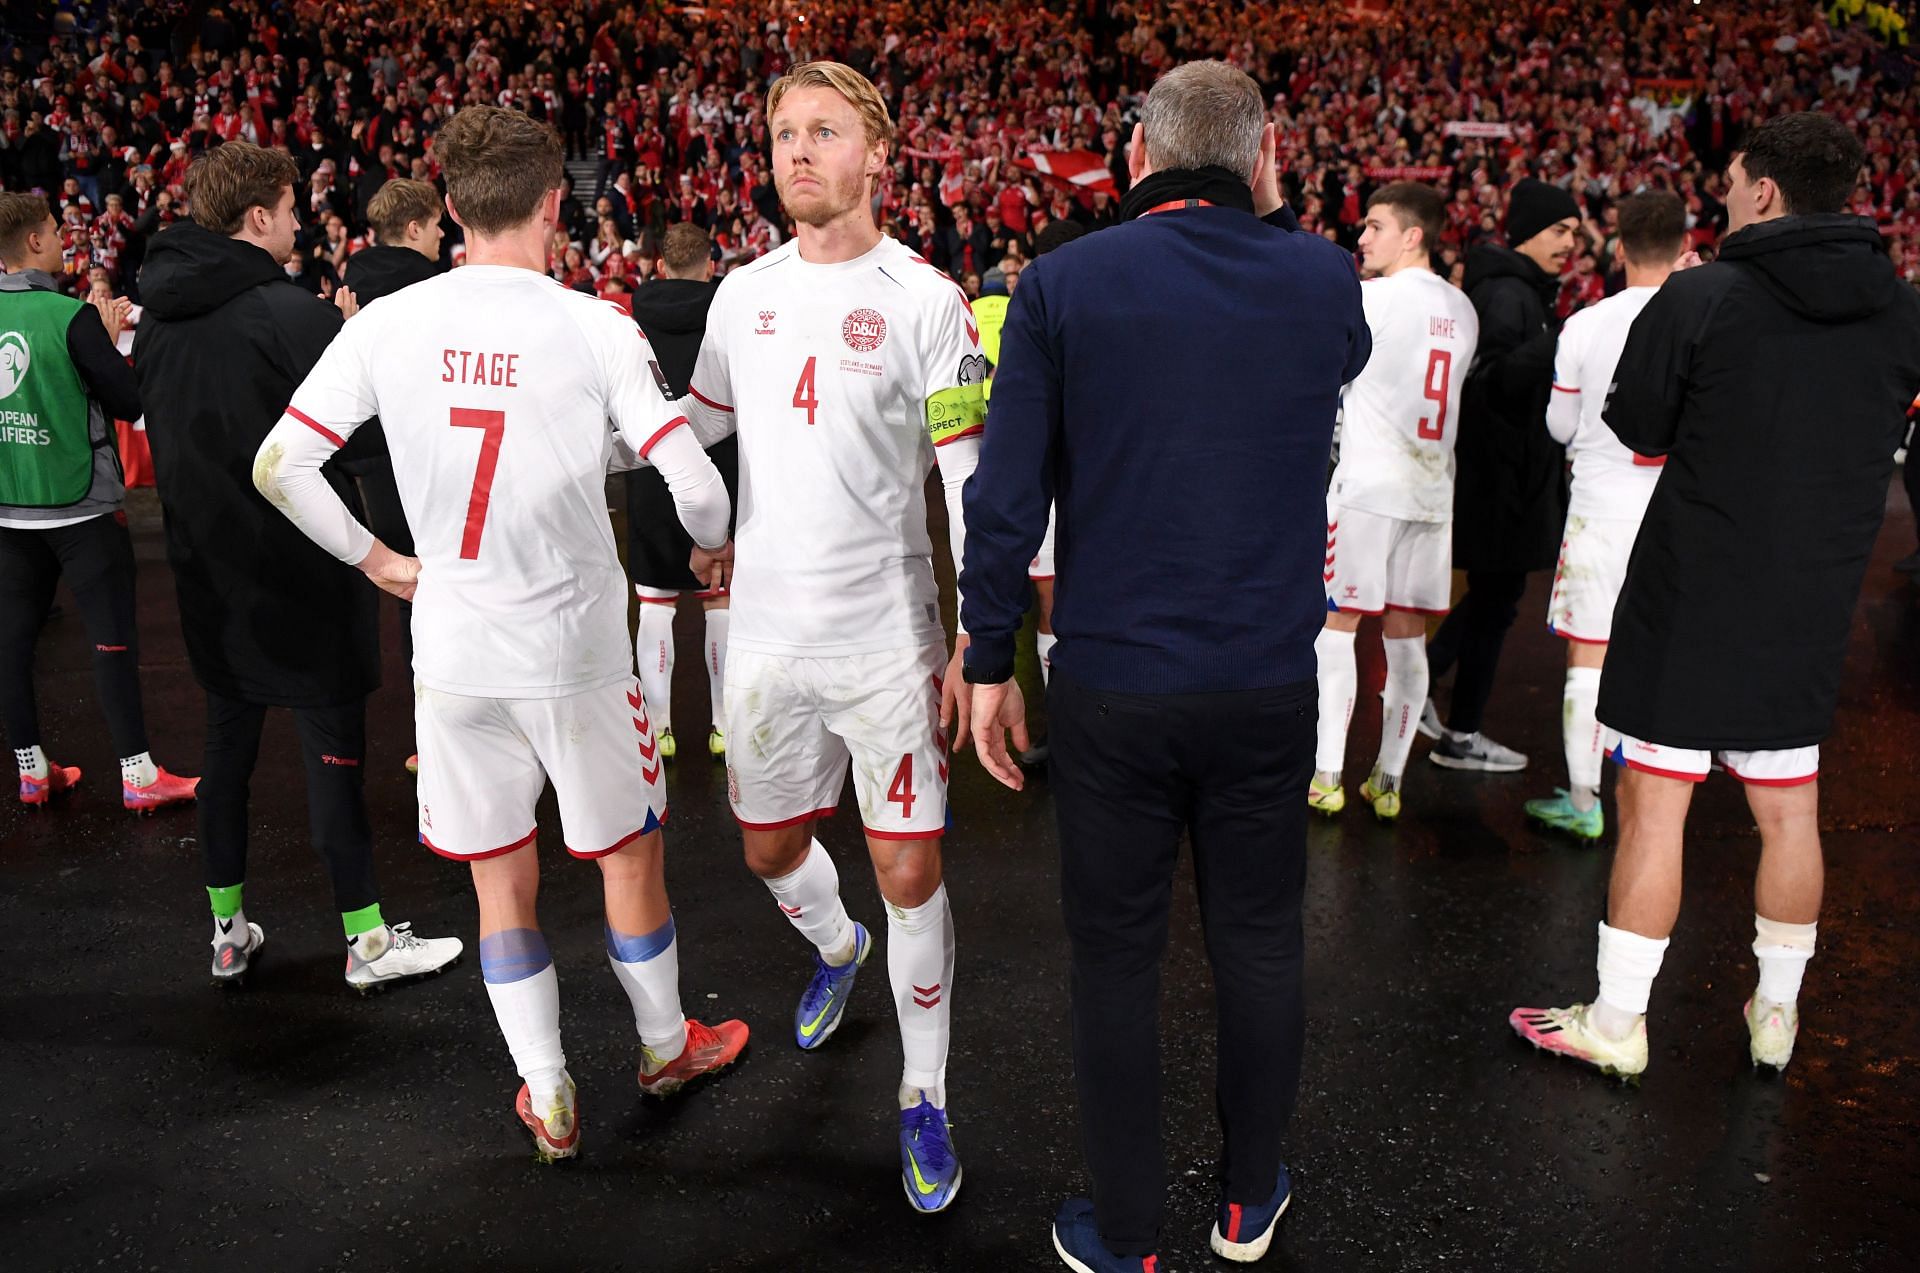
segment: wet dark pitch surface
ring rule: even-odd
[[[698,753],[707,702],[699,659],[683,657],[675,694],[680,732],[695,751],[673,769],[669,866],[690,1012],[747,1019],[757,1038],[740,1070],[673,1105],[643,1105],[634,1088],[631,1019],[601,954],[597,871],[563,856],[552,816],[543,824],[544,920],[561,972],[570,1067],[582,1091],[586,1149],[568,1168],[537,1168],[508,1105],[517,1084],[471,957],[443,979],[361,1002],[342,987],[340,937],[317,858],[307,846],[296,746],[283,716],[271,722],[257,779],[248,911],[271,935],[248,992],[226,996],[205,985],[206,909],[190,811],[133,821],[112,800],[114,765],[71,603],[40,646],[43,716],[57,758],[87,768],[83,790],[51,815],[0,810],[0,932],[14,979],[0,997],[0,1082],[11,1097],[0,1203],[5,1267],[295,1270],[390,1264],[431,1269],[1017,1270],[1056,1267],[1046,1229],[1059,1199],[1084,1189],[1069,1072],[1051,810],[1044,781],[1016,797],[961,760],[948,865],[961,939],[951,1090],[967,1185],[948,1215],[910,1215],[897,1176],[893,1093],[899,1061],[883,959],[875,960],[835,1042],[805,1057],[788,1040],[806,951],[741,865],[719,767]],[[1697,799],[1683,923],[1655,992],[1654,1065],[1637,1092],[1528,1051],[1505,1027],[1510,1006],[1587,997],[1610,854],[1544,839],[1524,826],[1519,804],[1557,781],[1561,648],[1540,626],[1544,595],[1529,595],[1492,716],[1497,736],[1534,754],[1532,774],[1495,779],[1442,773],[1415,753],[1406,825],[1384,830],[1358,809],[1310,834],[1310,1048],[1291,1150],[1297,1194],[1270,1269],[1897,1269],[1920,1263],[1920,1135],[1915,1124],[1915,741],[1920,738],[1920,594],[1885,565],[1913,545],[1912,522],[1898,489],[1861,607],[1824,797],[1832,875],[1797,1058],[1784,1082],[1751,1073],[1739,1009],[1752,984],[1750,874],[1756,844],[1737,786],[1719,777]],[[1211,991],[1190,891],[1181,889],[1166,970],[1164,1070],[1172,1194],[1161,1269],[1223,1268],[1204,1251],[1213,1195]],[[388,917],[473,941],[476,922],[466,872],[413,844],[407,679],[390,650],[388,685],[374,700],[370,776]],[[192,772],[201,742],[201,701],[185,666],[151,495],[135,499],[147,695],[156,757]],[[881,922],[853,816],[825,824],[855,916]],[[1363,706],[1349,756],[1363,771],[1378,734]],[[696,649],[698,614],[687,610],[682,649]]]

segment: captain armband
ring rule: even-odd
[[[976,435],[983,430],[987,412],[982,383],[971,383],[939,390],[928,398],[925,407],[928,432],[933,444],[938,447],[960,438]]]

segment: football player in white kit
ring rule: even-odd
[[[470,862],[480,909],[480,955],[487,992],[523,1083],[514,1106],[544,1160],[575,1155],[580,1121],[561,1043],[557,978],[536,915],[535,803],[552,780],[569,853],[597,861],[603,875],[607,957],[636,1014],[642,1093],[662,1096],[737,1059],[748,1039],[742,1022],[706,1027],[680,1011],[676,933],[664,881],[662,760],[627,642],[625,583],[606,512],[604,482],[613,448],[609,420],[633,452],[663,474],[694,543],[724,546],[729,505],[720,477],[681,414],[660,395],[640,330],[618,307],[561,287],[545,275],[563,174],[561,144],[551,128],[519,112],[481,105],[462,110],[435,136],[451,213],[466,230],[468,265],[375,302],[342,329],[259,450],[255,484],[313,540],[414,604],[420,840],[439,855]],[[351,517],[320,469],[362,422],[381,417],[419,558],[397,557]]]
[[[805,1051],[821,1046],[837,1027],[872,938],[845,910],[833,860],[812,835],[814,821],[836,808],[850,761],[867,844],[887,913],[889,970],[906,1060],[899,1091],[901,1168],[908,1200],[921,1212],[946,1208],[962,1182],[945,1110],[955,936],[940,864],[949,766],[945,717],[957,709],[964,732],[968,699],[959,695],[959,648],[950,666],[939,615],[923,489],[938,458],[957,563],[963,540],[960,488],[977,463],[985,367],[969,305],[957,284],[878,230],[871,204],[894,131],[883,101],[869,80],[840,63],[800,64],[770,88],[767,107],[777,191],[799,230],[795,241],[727,275],[714,301],[689,396],[680,401],[707,445],[738,429],[740,465],[731,647],[725,678],[730,802],[743,829],[746,862],[815,951],[815,969],[796,1010],[795,1043]]]
[[[1568,643],[1568,664],[1563,697],[1563,740],[1570,785],[1551,798],[1527,801],[1526,811],[1534,820],[1586,840],[1597,840],[1605,829],[1599,794],[1605,746],[1596,713],[1602,667],[1614,613],[1635,538],[1665,460],[1640,456],[1622,444],[1601,418],[1610,385],[1635,318],[1681,261],[1687,232],[1685,207],[1679,196],[1666,191],[1630,195],[1618,204],[1620,237],[1627,275],[1627,289],[1570,317],[1557,340],[1553,390],[1546,425],[1557,441],[1567,445],[1572,462],[1572,485],[1565,531],[1548,611],[1548,627]]]
[[[1454,452],[1461,390],[1478,340],[1479,320],[1467,296],[1432,271],[1429,253],[1445,227],[1444,201],[1436,190],[1416,182],[1398,182],[1383,187],[1370,198],[1360,246],[1363,271],[1371,275],[1360,289],[1374,347],[1366,368],[1344,392],[1340,458],[1329,486],[1325,571],[1329,616],[1318,640],[1319,719],[1316,770],[1308,795],[1310,808],[1331,816],[1346,806],[1342,775],[1348,728],[1357,691],[1356,634],[1364,615],[1382,615],[1387,672],[1381,745],[1376,764],[1358,791],[1380,820],[1390,821],[1401,813],[1401,782],[1428,689],[1425,619],[1446,612],[1450,601]]]

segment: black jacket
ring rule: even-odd
[[[663,279],[646,282],[633,294],[630,310],[651,346],[664,394],[671,400],[687,395],[704,334],[710,307],[719,285],[716,281]],[[688,568],[693,542],[680,523],[663,477],[650,466],[626,472],[630,570],[635,583],[692,592],[705,586]],[[730,436],[708,449],[737,513],[738,497],[738,438]]]
[[[256,451],[342,323],[336,309],[293,284],[268,252],[183,222],[155,235],[141,279],[146,311],[136,339],[135,355],[188,653],[196,678],[211,692],[253,703],[301,708],[343,703],[365,695],[379,684],[375,590],[359,571],[321,550],[258,494],[250,477]],[[328,474],[344,492],[344,483],[329,464]]]
[[[1556,280],[1528,258],[1509,248],[1485,244],[1468,255],[1464,288],[1480,319],[1479,343],[1462,391],[1456,451],[1454,566],[1463,570],[1529,571],[1553,568],[1557,559],[1566,506],[1565,452],[1546,431],[1545,417],[1551,390],[1556,333]]]
[[[437,276],[442,270],[440,263],[409,248],[393,246],[375,246],[351,255],[346,266],[343,285],[353,293],[357,304],[363,307],[415,283]],[[385,438],[378,419],[374,418],[363,425],[339,454],[339,461],[349,474],[360,474],[366,466],[388,464]]]
[[[1668,457],[1637,538],[1615,617],[1597,709],[1604,724],[1643,741],[1695,749],[1776,750],[1816,744],[1827,735],[1836,705],[1847,635],[1871,549],[1881,523],[1895,449],[1920,383],[1920,294],[1899,279],[1870,220],[1836,215],[1786,218],[1746,228],[1725,240],[1719,262],[1673,276],[1635,321],[1604,417],[1620,439],[1637,453]]]

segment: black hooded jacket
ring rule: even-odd
[[[1837,702],[1846,640],[1872,546],[1881,524],[1894,453],[1920,382],[1920,294],[1897,277],[1872,222],[1852,215],[1787,217],[1747,227],[1726,239],[1718,262],[1672,276],[1637,319],[1621,358],[1604,418],[1624,444],[1640,454],[1667,458],[1638,536],[1615,615],[1597,712],[1602,723],[1642,741],[1692,749],[1779,750],[1816,744],[1828,734]]]
[[[265,250],[183,221],[153,238],[140,280],[146,307],[134,351],[189,659],[199,683],[214,693],[252,703],[293,707],[325,706],[363,697],[379,684],[375,588],[361,573],[318,548],[255,490],[251,474],[257,448],[342,324],[338,310],[296,285]],[[344,483],[329,464],[329,477],[344,491]]]
[[[348,260],[342,284],[352,292],[356,303],[363,308],[410,285],[435,277],[443,271],[440,262],[411,249],[397,246],[378,245],[353,254]],[[360,475],[372,466],[390,467],[384,433],[376,417],[362,425],[338,457],[344,471],[351,475]]]
[[[1557,560],[1566,507],[1565,453],[1544,425],[1551,391],[1556,333],[1557,282],[1532,260],[1507,247],[1489,244],[1468,255],[1463,287],[1481,321],[1477,349],[1462,390],[1456,450],[1454,566],[1464,570],[1525,572],[1552,568]]]
[[[665,393],[671,400],[687,395],[706,327],[708,314],[718,282],[662,278],[642,284],[633,295],[630,309],[653,351]],[[663,477],[649,466],[626,473],[628,520],[628,568],[634,582],[649,587],[690,591],[705,587],[688,568],[693,541],[681,525]],[[738,440],[731,436],[708,449],[737,511],[738,491]]]

